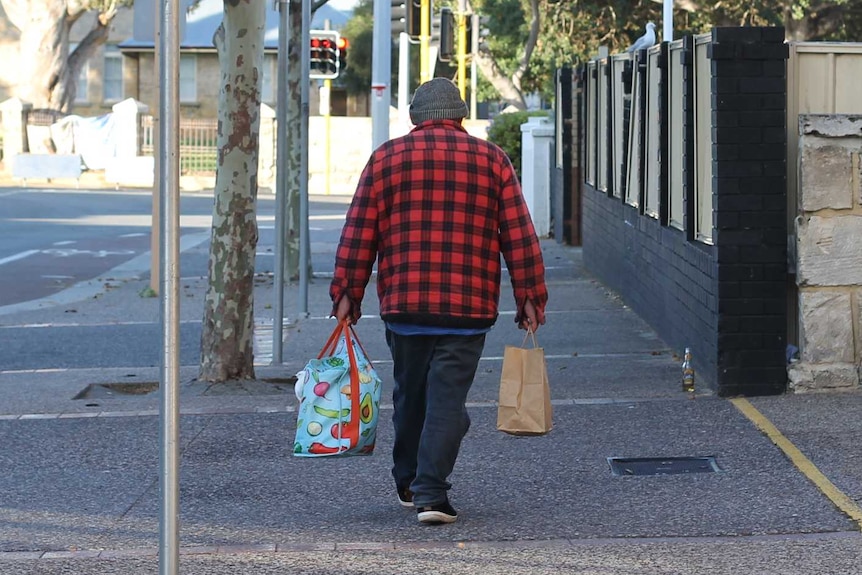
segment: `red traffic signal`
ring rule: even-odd
[[[318,31],[312,30],[310,42],[310,78],[315,79],[330,79],[335,78],[339,75],[340,61],[339,46],[341,38],[339,33],[335,31],[321,30]]]

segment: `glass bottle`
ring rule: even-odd
[[[683,372],[682,377],[682,390],[686,392],[694,392],[695,386],[695,375],[691,357],[691,349],[687,346],[685,349],[684,360],[682,364],[682,368]]]

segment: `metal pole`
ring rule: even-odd
[[[430,16],[431,0],[421,0],[420,19],[420,85],[431,79],[430,45],[431,27],[431,20]]]
[[[371,110],[372,114],[372,149],[375,149],[389,139],[389,121],[391,66],[391,9],[390,0],[375,0],[373,8],[374,25],[373,29]],[[408,3],[412,0],[407,0],[408,4],[407,9],[411,9]]]
[[[331,191],[331,109],[331,79],[326,78],[323,82],[323,86],[320,91],[320,103],[321,111],[324,116],[325,127],[324,132],[324,173],[325,177],[324,184],[324,191],[325,195],[329,195]]]
[[[311,0],[302,0],[302,39],[300,44],[301,62],[300,89],[301,122],[300,133],[300,211],[299,295],[298,318],[308,318],[308,295],[310,246],[308,182],[309,178],[309,112],[310,40]]]
[[[470,17],[473,19],[471,32],[472,36],[471,79],[470,102],[470,116],[473,121],[477,118],[477,72],[478,74],[477,65],[478,47],[480,34],[479,30],[480,22],[480,18],[479,14],[474,14]]]
[[[410,50],[410,40],[409,35],[405,32],[401,32],[399,36],[399,63],[398,86],[398,103],[399,119],[402,124],[407,124],[409,121],[409,94],[410,72],[409,60]]]
[[[459,9],[457,18],[458,28],[458,48],[457,50],[458,68],[457,72],[458,84],[462,100],[466,99],[466,51],[467,29],[467,5],[466,0],[459,0]]]
[[[277,87],[277,157],[275,223],[275,247],[273,320],[272,365],[280,365],[283,361],[284,278],[285,224],[287,197],[289,192],[287,132],[288,95],[289,21],[289,0],[276,0],[279,11],[279,21]]]
[[[159,89],[159,133],[160,149],[158,183],[161,210],[159,223],[161,284],[160,295],[160,321],[162,332],[160,383],[161,400],[160,411],[160,508],[159,573],[163,575],[177,575],[179,568],[179,296],[179,46],[179,0],[161,0],[159,69],[161,74]]]
[[[673,0],[664,0],[663,5],[663,34],[662,41],[673,41],[673,7],[674,3]]]

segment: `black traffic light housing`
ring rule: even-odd
[[[406,31],[411,37],[418,38],[421,36],[421,0],[405,0],[406,4],[405,23],[406,27]]]
[[[442,61],[449,61],[456,55],[455,48],[455,41],[456,23],[455,16],[449,7],[442,7],[440,13],[440,40],[438,57]]]
[[[321,30],[312,30],[310,33],[310,73],[309,77],[312,79],[332,79],[338,77],[340,69],[340,51],[339,47],[340,39],[340,35],[337,31]]]

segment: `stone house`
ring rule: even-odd
[[[96,116],[110,112],[113,105],[127,98],[133,98],[144,103],[153,111],[157,108],[158,80],[154,75],[154,34],[157,18],[155,0],[137,0],[132,8],[122,8],[112,22],[108,40],[86,64],[79,77],[74,113],[83,116]],[[211,37],[221,21],[223,7],[222,0],[202,0],[193,7],[194,0],[182,0],[186,13],[185,21],[181,20],[180,95],[182,109],[181,116],[185,118],[215,118],[217,113],[219,68],[217,56]],[[267,2],[267,23],[262,101],[272,107],[276,105],[278,13],[272,2]],[[8,63],[17,61],[19,31],[10,23],[0,4],[0,58]],[[346,92],[333,86],[331,101],[332,115],[367,115],[367,97],[351,97],[349,107]],[[339,29],[350,15],[324,4],[314,15],[312,28],[323,28],[327,20],[333,29]],[[0,68],[0,102],[13,95],[21,70],[8,64]],[[94,14],[86,14],[71,28],[70,39],[72,44],[81,40],[93,22]],[[316,85],[312,83],[310,108],[313,116],[318,109]]]
[[[222,19],[223,7],[222,0],[201,0],[199,4],[189,8],[181,35],[180,78],[180,98],[183,118],[215,118],[217,113],[219,74],[218,56],[211,40]],[[131,35],[118,45],[127,65],[133,72],[125,76],[125,94],[155,108],[158,91],[158,82],[154,72],[154,43],[153,32],[156,19],[154,0],[136,0],[134,7],[134,24]],[[278,13],[272,2],[267,2],[265,48],[262,93],[262,102],[274,108],[276,104],[277,81]],[[325,5],[315,12],[312,22],[312,29],[322,29],[327,21],[333,29],[339,29],[348,19],[349,15]],[[331,101],[333,115],[366,115],[367,105],[361,102],[348,111],[346,91],[333,87]],[[316,85],[312,80],[310,109],[313,115],[318,108]]]
[[[110,112],[113,105],[128,97],[125,91],[126,84],[131,82],[135,70],[126,64],[126,58],[122,55],[119,44],[131,36],[133,23],[133,9],[122,8],[113,21],[106,44],[98,48],[96,53],[84,67],[79,77],[74,113],[87,116],[101,115]],[[26,72],[11,63],[18,62],[19,39],[20,33],[10,22],[0,3],[0,57],[5,64],[0,69],[0,101],[4,101],[13,96],[19,75]],[[70,42],[72,46],[83,38],[92,25],[95,15],[86,13],[72,28],[70,34]]]

